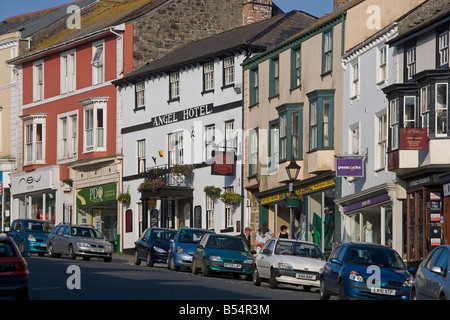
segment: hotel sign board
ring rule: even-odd
[[[400,150],[428,150],[428,134],[427,129],[413,128],[400,128]]]

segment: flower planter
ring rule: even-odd
[[[300,200],[298,199],[285,199],[285,204],[287,208],[296,208],[300,207]]]

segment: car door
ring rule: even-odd
[[[257,256],[257,260],[256,263],[258,267],[258,272],[260,277],[263,278],[270,278],[270,269],[272,261],[273,249],[275,246],[276,240],[269,240],[261,249],[261,250]]]
[[[341,246],[335,249],[337,250],[332,254],[324,269],[324,276],[326,279],[326,284],[327,290],[331,291],[335,293],[338,293],[339,280],[340,274],[345,257],[346,249],[344,246]]]
[[[446,276],[448,268],[448,263],[449,253],[447,248],[444,247],[440,250],[441,252],[436,260],[435,264],[431,266],[429,277],[427,281],[427,289],[429,293],[431,299],[439,299],[441,291],[443,284],[446,280]],[[432,267],[439,267],[442,273],[440,273]]]
[[[8,236],[10,236],[14,241],[17,245],[19,245],[20,237],[20,232],[19,227],[20,223],[19,220],[15,220],[11,225],[10,231],[8,232]]]
[[[432,267],[435,266],[438,259],[440,255],[443,251],[443,248],[437,248],[437,249],[433,251],[427,263],[423,265],[422,271],[422,275],[419,275],[419,282],[420,280],[419,294],[421,298],[426,299],[433,299],[432,294],[430,288],[430,281],[433,273],[431,270]],[[420,278],[421,277],[423,277],[423,279]]]
[[[140,258],[142,258],[146,257],[147,253],[146,252],[149,245],[149,241],[151,233],[151,229],[147,229],[144,233],[142,237],[137,241],[136,248],[138,250],[138,254]]]
[[[206,246],[209,238],[209,234],[205,234],[202,238],[199,244],[194,252],[193,261],[195,260],[195,266],[196,268],[200,268],[202,265],[202,263],[205,253]]]

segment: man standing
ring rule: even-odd
[[[244,243],[250,252],[251,246],[251,242],[250,238],[251,230],[249,227],[247,227],[244,229],[244,233],[241,233],[240,236],[243,239]]]

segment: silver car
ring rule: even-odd
[[[109,262],[112,260],[112,256],[114,249],[113,245],[107,241],[103,235],[98,230],[91,226],[83,225],[61,224],[54,228],[47,238],[47,248],[49,256],[54,257],[59,257],[63,254],[67,254],[72,261],[78,256],[82,256],[84,260],[90,260],[91,257],[103,258],[105,262]]]
[[[416,273],[415,278],[411,292],[411,300],[423,299],[442,300],[450,300],[450,280],[448,276],[448,269],[450,262],[449,258],[450,256],[450,245],[441,245],[432,251],[421,263]]]

